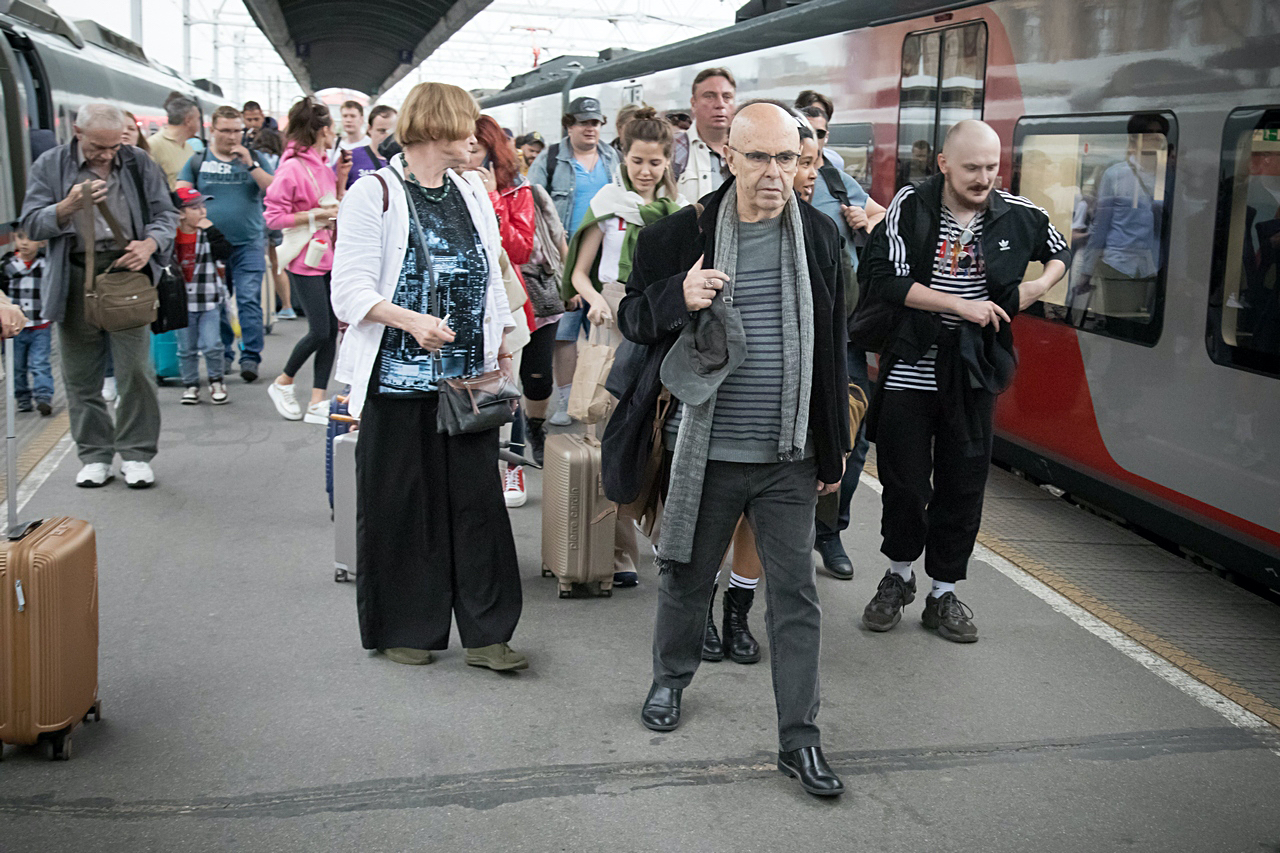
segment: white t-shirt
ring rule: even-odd
[[[330,151],[329,166],[336,166],[341,150],[353,150],[367,146],[372,146],[372,139],[366,134],[358,140],[354,142],[349,142],[344,135],[339,141],[338,145]]]
[[[598,278],[601,283],[618,282],[619,265],[622,248],[628,223],[620,217],[614,217],[596,224],[603,234],[598,274]]]

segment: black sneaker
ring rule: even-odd
[[[240,374],[243,381],[247,383],[255,382],[259,376],[257,364],[251,363],[246,364],[242,363]]]
[[[34,405],[30,399],[26,399],[17,401],[17,412],[30,412],[34,411]]]
[[[888,631],[898,624],[901,618],[903,608],[915,600],[916,584],[915,577],[913,572],[909,581],[905,581],[890,568],[880,582],[876,594],[864,610],[863,619],[864,625],[872,631],[881,632]]]
[[[36,407],[41,416],[50,416],[52,413],[52,407],[49,401],[37,401]]]
[[[532,466],[541,469],[544,463],[546,433],[545,426],[545,419],[533,418],[526,418],[527,436],[529,454],[524,458],[531,462]]]
[[[922,618],[925,627],[937,630],[941,637],[954,642],[965,643],[975,642],[979,639],[976,627],[972,622],[973,612],[957,598],[953,592],[946,592],[941,597],[927,596]]]

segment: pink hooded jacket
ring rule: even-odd
[[[266,192],[264,218],[269,228],[282,230],[294,226],[293,215],[319,207],[319,200],[327,194],[336,195],[336,177],[329,167],[324,153],[312,148],[300,149],[291,141],[286,148],[272,183]],[[286,266],[289,271],[299,275],[322,275],[331,270],[333,262],[332,231],[325,235],[329,240],[329,247],[317,267],[310,267],[305,262],[306,249]]]

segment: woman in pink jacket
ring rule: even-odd
[[[326,156],[335,139],[329,107],[307,98],[294,105],[289,112],[286,136],[287,145],[264,204],[267,227],[284,231],[283,243],[277,250],[278,263],[284,265],[289,275],[293,297],[305,311],[309,326],[307,334],[295,345],[280,376],[267,389],[279,413],[287,420],[303,420],[309,423],[326,424],[329,419],[325,396],[335,357],[338,325],[330,304],[330,272],[333,262],[333,225],[346,175],[336,176],[329,167]],[[299,369],[314,355],[314,379],[310,401],[305,413],[295,396],[294,381]]]

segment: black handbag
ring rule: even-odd
[[[520,390],[503,370],[494,370],[472,377],[441,380],[437,385],[438,397],[437,431],[451,435],[482,432],[500,427],[512,421],[520,399]],[[434,316],[440,317],[439,296],[433,262],[426,243],[425,233],[411,196],[402,178],[396,173],[405,192],[408,209],[413,221],[418,264],[425,263],[428,275],[429,298]]]
[[[189,322],[187,292],[178,262],[174,261],[162,268],[157,285],[159,304],[156,320],[151,324],[152,333],[159,334],[188,327]]]

